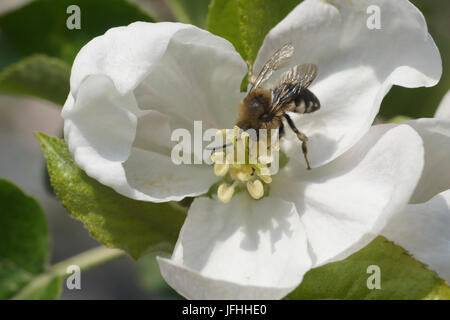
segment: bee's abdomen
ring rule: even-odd
[[[316,96],[309,89],[305,88],[300,88],[294,100],[295,106],[294,112],[301,113],[309,113],[317,111],[320,107],[320,102]]]

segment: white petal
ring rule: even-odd
[[[127,109],[132,109],[134,98],[131,94],[120,96],[109,78],[100,75],[88,77],[79,87],[77,101],[70,95],[63,110],[65,139],[76,163],[90,176],[102,183],[111,187],[119,193],[134,199],[154,202],[177,201],[185,197],[206,193],[212,184],[217,180],[209,166],[179,165],[173,164],[169,154],[164,154],[165,149],[158,148],[158,140],[151,137],[157,136],[164,132],[168,124],[168,117],[162,119],[161,115],[153,112],[139,118]],[[155,124],[151,120],[152,116],[159,121],[160,128],[153,126],[153,135],[141,135],[140,139],[135,139],[136,131],[142,123],[138,120],[144,120],[143,124]],[[142,145],[151,146],[160,152],[142,149]]]
[[[311,114],[296,116],[296,126],[309,137],[309,155],[312,165],[317,167],[330,161],[346,151],[363,136],[371,125],[378,111],[383,98],[393,84],[407,87],[434,86],[441,76],[442,66],[439,52],[427,30],[426,22],[419,10],[406,0],[380,0],[360,1],[338,0],[305,0],[283,20],[269,32],[257,57],[254,71],[258,71],[270,55],[284,44],[290,42],[295,46],[295,53],[288,67],[295,64],[310,63],[317,64],[319,70],[318,77],[312,84],[311,89],[321,101],[322,106],[320,110]],[[367,27],[367,22],[371,16],[366,10],[371,5],[379,6],[381,18],[381,30],[372,30]],[[301,157],[301,150],[298,143],[293,152]],[[287,139],[298,139],[288,131]]]
[[[182,295],[191,299],[278,299],[283,297],[296,287],[310,267],[311,262],[307,250],[305,233],[294,206],[290,203],[277,199],[268,198],[258,201],[249,198],[247,194],[241,193],[234,196],[231,202],[225,205],[215,200],[200,197],[193,202],[182,230],[171,260],[159,258],[160,269],[165,280]]]
[[[448,91],[446,95],[445,95],[438,108],[436,111],[435,116],[437,118],[446,119],[450,119],[450,91]]]
[[[383,231],[383,235],[409,251],[417,259],[426,264],[433,270],[437,272],[445,281],[450,281],[450,189],[439,194],[426,203],[410,205],[395,215]]]
[[[193,120],[204,120],[204,126],[223,125],[232,126],[241,94],[239,90],[241,81],[246,72],[246,66],[230,42],[190,25],[174,23],[148,23],[138,22],[125,27],[114,28],[89,42],[76,57],[71,73],[71,91],[62,112],[65,122],[65,138],[77,164],[90,176],[124,195],[135,199],[156,202],[174,200],[205,193],[216,179],[210,170],[198,165],[175,166],[169,157],[173,143],[170,139],[172,131],[182,126],[192,130]]]
[[[122,161],[124,161],[129,157],[136,131],[137,119],[124,105],[133,104],[133,97],[129,95],[122,96],[118,94],[110,80],[104,76],[91,76],[80,86],[77,100],[70,94],[64,106],[62,115],[65,119],[64,124],[64,136],[76,163],[90,176],[102,183],[112,187],[120,193],[125,194],[133,193],[128,186],[122,165]]]
[[[149,23],[137,22],[125,27],[112,28],[102,36],[92,40],[81,50],[75,60],[71,77],[71,92],[75,96],[80,84],[86,76],[93,74],[102,74],[110,76],[121,95],[134,90],[139,107],[143,109],[154,109],[170,115],[178,120],[176,125],[181,125],[183,119],[189,122],[193,120],[202,120],[219,128],[232,126],[237,115],[237,108],[242,95],[240,91],[240,84],[247,71],[245,63],[230,42],[191,25],[164,22],[160,23]]]
[[[232,128],[237,117],[238,104],[245,94],[240,92],[240,84],[247,71],[246,65],[240,56],[229,42],[223,39],[214,37],[206,32],[201,33],[194,29],[185,29],[174,35],[163,58],[154,67],[148,76],[135,90],[137,102],[142,109],[154,109],[170,115],[174,120],[174,127],[187,127],[186,120],[202,120],[204,128]]]
[[[117,162],[126,160],[130,153],[132,144],[135,138],[137,122],[137,118],[134,114],[127,110],[126,106],[135,104],[133,95],[129,94],[121,96],[115,89],[114,85],[108,77],[98,75],[87,78],[80,87],[76,99],[70,94],[61,113],[65,120],[65,135],[69,140],[71,148],[76,146],[79,153],[78,157],[83,157],[89,153],[94,153],[99,157],[112,162]]]
[[[388,130],[386,126],[375,126],[354,146],[340,157],[325,166],[308,171],[296,163],[290,161],[287,166],[274,177],[269,195],[282,197],[286,200],[295,202],[302,222],[305,227],[310,247],[315,257],[312,264],[315,266],[342,259],[362,248],[377,236],[392,214],[405,207],[419,179],[423,166],[423,153],[422,140],[410,126],[402,125]]]
[[[410,201],[412,203],[419,203],[427,201],[437,194],[450,188],[450,117],[448,120],[434,119],[421,119],[408,121],[403,123],[413,127],[421,137],[423,141],[425,153],[425,164],[422,176]]]
[[[137,191],[132,197],[139,200],[146,200],[145,195],[149,196],[153,202],[178,201],[187,196],[194,196],[207,193],[209,189],[218,179],[215,175],[212,166],[188,164],[175,165],[169,156],[163,155],[159,153],[145,150],[138,148],[133,148],[131,155],[123,164],[123,166],[128,184]]]
[[[109,29],[104,35],[94,38],[80,50],[73,64],[70,82],[71,86],[71,93],[76,96],[79,86],[87,76],[95,74],[105,75],[112,79],[120,94],[125,94],[133,90],[147,75],[149,71],[159,60],[166,50],[171,37],[178,31],[190,27],[187,25],[172,23],[160,23],[156,24],[152,23],[137,22],[126,26]]]

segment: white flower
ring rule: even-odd
[[[422,119],[407,121],[402,124],[412,127],[421,137],[424,143],[425,161],[423,173],[408,206],[396,213],[387,224],[386,228],[381,232],[384,236],[398,244],[407,250],[420,261],[425,263],[441,277],[450,283],[450,118],[446,119]]]
[[[368,244],[382,229],[392,214],[402,209],[408,201],[420,176],[423,166],[422,140],[409,126],[400,126],[387,131],[382,125],[372,128],[366,136],[339,158],[320,168],[307,171],[304,167],[304,163],[293,158],[273,179],[269,196],[257,201],[253,200],[245,194],[237,194],[227,206],[209,198],[197,198],[193,202],[171,259],[159,259],[162,274],[168,283],[185,297],[198,299],[239,298],[266,299],[281,298],[298,285],[308,268],[344,258]]]
[[[206,197],[194,199],[171,259],[159,259],[162,274],[170,285],[187,298],[281,298],[298,285],[306,271],[312,267],[343,258],[364,246],[380,232],[389,218],[407,204],[423,169],[423,146],[419,135],[408,125],[393,128],[375,127],[368,132],[383,98],[393,84],[409,87],[431,86],[437,83],[442,69],[439,53],[427,30],[423,15],[408,1],[373,0],[366,3],[379,5],[383,16],[381,30],[369,30],[366,25],[367,16],[363,2],[306,0],[296,8],[268,34],[256,59],[254,71],[258,71],[270,55],[286,43],[292,43],[296,51],[289,67],[306,62],[318,64],[319,76],[310,88],[321,100],[322,109],[310,115],[293,116],[297,126],[309,137],[310,159],[313,171],[306,171],[297,137],[287,134],[284,149],[291,161],[272,179],[269,196],[257,201],[244,192],[229,195],[223,186],[221,192],[228,205]],[[194,120],[202,120],[204,128],[232,128],[237,117],[237,106],[246,93],[239,92],[241,82],[247,71],[246,64],[228,41],[192,26],[174,23],[138,23],[125,27],[115,28],[89,42],[79,53],[72,68],[71,91],[63,110],[65,138],[76,162],[87,174],[124,195],[139,200],[163,202],[204,194],[220,179],[208,165],[174,165],[170,158],[170,133],[177,128],[192,129]],[[256,184],[248,187],[253,198],[259,198],[261,189]]]
[[[436,111],[435,116],[437,118],[446,119],[450,119],[450,92],[449,90],[442,100]]]

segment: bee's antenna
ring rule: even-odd
[[[230,143],[222,145],[223,146],[215,147],[208,147],[204,148],[207,150],[212,150],[214,151],[218,149],[224,149],[234,144],[235,143],[231,142]],[[240,141],[241,139],[240,135],[237,139],[237,141]],[[244,130],[240,129],[239,129],[241,133]]]

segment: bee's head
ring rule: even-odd
[[[244,103],[250,116],[258,118],[262,116],[265,111],[269,109],[271,102],[271,97],[270,93],[265,90],[261,89],[256,89],[246,96]]]
[[[241,129],[246,130],[251,128],[256,129],[260,127],[260,123],[262,119],[266,113],[270,108],[271,102],[271,94],[267,91],[263,89],[258,88],[248,94],[242,101],[240,105],[239,120],[238,118],[237,124]]]

